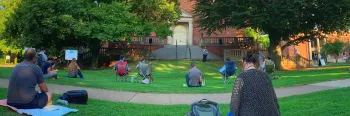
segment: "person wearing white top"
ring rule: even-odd
[[[206,46],[203,50],[203,57],[202,61],[205,62],[206,62],[208,54],[209,53],[207,49],[206,50]]]

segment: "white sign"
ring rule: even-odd
[[[8,54],[5,59],[8,60],[10,60],[10,56]]]
[[[77,61],[78,59],[78,50],[66,50],[65,53],[65,60],[72,60],[74,57]]]

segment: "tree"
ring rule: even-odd
[[[1,1],[0,2],[0,35],[0,52],[5,53],[3,54],[13,53],[17,54],[18,53],[21,51],[21,48],[15,47],[17,46],[7,44],[7,43],[2,35],[5,29],[5,27],[4,23],[7,19],[14,11],[14,9],[16,9],[21,2],[23,0],[3,0]]]
[[[91,64],[95,67],[97,66],[99,58],[99,52],[102,44],[106,42],[116,42],[125,38],[128,40],[135,36],[148,36],[152,32],[160,32],[156,35],[169,35],[169,26],[173,23],[166,24],[161,22],[173,20],[173,15],[169,17],[158,17],[163,20],[148,20],[137,14],[138,12],[132,12],[131,7],[136,4],[122,0],[99,0],[99,2],[82,0],[24,0],[21,5],[9,19],[6,23],[6,30],[4,34],[10,42],[22,43],[19,46],[44,47],[50,48],[50,51],[57,51],[56,55],[62,52],[63,48],[83,46],[90,49],[93,57]],[[153,10],[153,12],[165,13],[169,10],[164,10],[164,5],[160,5],[158,9]],[[160,14],[154,13],[150,13],[155,16]],[[159,25],[155,22],[160,21]]]
[[[280,69],[280,54],[278,49],[281,41],[283,40],[287,42],[286,46],[282,46],[282,49],[287,46],[315,38],[315,36],[319,36],[322,34],[347,31],[350,24],[350,2],[349,0],[339,0],[335,1],[323,0],[218,0],[214,1],[208,0],[197,0],[195,11],[196,16],[199,17],[199,24],[209,35],[217,30],[221,31],[227,28],[242,28],[251,27],[254,29],[258,28],[269,35],[270,43],[268,50],[269,54],[276,63],[276,67]],[[295,36],[300,34],[304,35],[294,40],[289,39],[291,36]]]
[[[243,36],[248,37],[253,37],[259,45],[264,47],[267,48],[269,47],[269,37],[262,32],[258,32],[250,27],[249,27],[247,29],[246,27],[243,31],[242,30]]]
[[[328,54],[332,56],[334,56],[335,60],[336,58],[336,63],[338,63],[338,57],[339,55],[343,50],[345,46],[346,45],[342,42],[338,40],[337,40],[333,42],[329,42],[323,45],[321,51],[321,53],[325,55]]]

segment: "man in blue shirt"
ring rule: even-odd
[[[123,54],[122,56],[121,54],[119,62],[124,62],[125,58]],[[117,62],[119,61],[115,62],[114,67],[113,69],[116,70],[118,69],[118,65]],[[128,64],[126,64],[126,69],[128,73],[131,69],[128,68]]]
[[[47,79],[52,78],[57,79],[57,71],[59,70],[54,70],[53,67],[55,65],[54,63],[54,59],[51,57],[49,57],[47,61],[43,63],[42,67],[42,71],[44,75],[44,78]]]
[[[46,106],[51,100],[52,94],[49,92],[45,82],[43,76],[42,72],[38,66],[34,64],[36,55],[36,53],[34,49],[30,48],[25,51],[24,60],[23,62],[19,64],[14,68],[10,78],[9,83],[7,95],[7,104],[15,107],[19,109],[29,109],[42,108]],[[39,85],[40,91],[40,92],[36,91],[35,89],[36,85]]]

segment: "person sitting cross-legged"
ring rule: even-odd
[[[48,79],[52,78],[57,79],[57,71],[59,70],[54,70],[54,64],[55,66],[54,59],[51,57],[49,57],[47,61],[43,63],[42,67],[42,71],[44,75],[45,80],[46,79]]]
[[[187,87],[200,87],[202,86],[202,82],[204,82],[204,77],[200,70],[196,68],[196,65],[193,61],[191,64],[191,69],[190,69],[188,74],[186,76],[186,81]]]
[[[36,53],[34,49],[31,48],[25,51],[24,60],[23,62],[19,64],[14,68],[10,78],[8,87],[7,96],[7,104],[11,106],[15,107],[19,109],[31,109],[42,108],[46,106],[51,101],[52,95],[48,90],[47,86],[44,80],[43,74],[41,70],[38,66],[34,64],[36,55]],[[39,84],[40,92],[35,91],[35,87]]]
[[[79,74],[79,76],[82,80],[84,77],[80,70],[80,67],[79,67],[75,58],[74,57],[68,67],[68,77],[71,78],[76,78]]]
[[[226,83],[227,83],[228,79],[229,76],[233,76],[236,72],[236,65],[234,61],[230,61],[232,60],[228,57],[228,59],[227,57],[224,65],[219,71],[222,75],[223,82]]]

